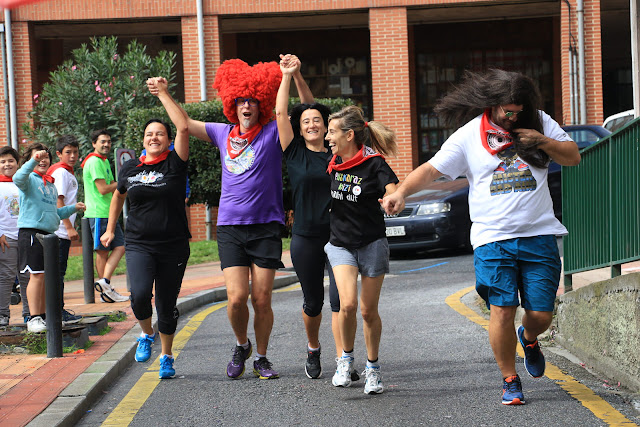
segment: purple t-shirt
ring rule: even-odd
[[[262,131],[242,153],[234,159],[230,159],[226,149],[228,136],[234,125],[215,123],[205,123],[205,129],[210,139],[220,150],[222,169],[222,186],[217,225],[262,224],[272,222],[284,223],[284,213],[282,195],[282,151],[278,136],[276,122],[272,121],[263,127]]]

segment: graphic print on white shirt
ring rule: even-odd
[[[493,196],[503,194],[522,192],[529,191],[534,191],[537,187],[537,183],[528,165],[521,160],[514,149],[510,148],[497,153],[501,161],[500,165],[494,171],[490,187],[490,194]]]

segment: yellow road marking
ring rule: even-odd
[[[547,362],[545,371],[545,375],[552,380],[589,410],[597,417],[610,426],[621,426],[638,425],[628,419],[590,389],[569,375],[562,372],[559,368],[552,364]],[[451,308],[470,320],[488,330],[489,321],[466,306],[461,300],[462,297],[476,288],[472,286],[454,293],[444,300]],[[517,346],[518,354],[523,358],[523,352],[519,345]]]
[[[154,390],[161,381],[158,376],[159,366],[159,356],[131,389],[123,399],[102,424],[104,426],[128,426],[142,406],[150,396]],[[176,359],[189,340],[208,315],[226,306],[228,302],[224,302],[213,306],[198,313],[190,320],[174,338],[173,349],[172,348],[174,358]]]
[[[158,376],[159,366],[159,356],[131,389],[123,399],[102,424],[104,426],[128,426],[142,406],[148,399],[154,390],[161,381]],[[174,358],[176,359],[191,337],[201,325],[208,315],[222,308],[227,306],[227,301],[213,306],[198,313],[190,320],[174,338],[173,349],[172,348]],[[300,289],[300,284],[294,284],[272,292],[276,293],[283,292],[288,292]]]

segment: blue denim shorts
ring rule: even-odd
[[[123,231],[121,227],[119,221],[116,225],[114,239],[110,244],[109,248],[105,248],[100,241],[100,237],[106,232],[108,222],[108,218],[89,218],[90,225],[93,238],[94,250],[104,250],[109,251],[114,249],[120,246],[124,246],[125,243]]]
[[[474,261],[476,277],[476,289],[479,295],[484,299],[488,306],[516,306],[520,305],[527,310],[549,312],[553,311],[556,294],[558,289],[561,271],[561,265],[558,248],[555,236],[551,235],[535,236],[536,237],[517,238],[485,244],[475,249],[474,254]]]
[[[389,272],[389,248],[387,238],[383,237],[369,244],[357,249],[350,249],[333,245],[330,242],[325,245],[324,249],[330,264],[333,267],[340,265],[349,265],[357,267],[361,275],[368,277],[377,277]]]

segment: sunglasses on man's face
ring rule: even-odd
[[[516,111],[518,112],[512,111],[505,111],[503,107],[501,105],[500,107],[504,115],[508,118],[510,118],[514,116],[518,116],[524,110]]]

